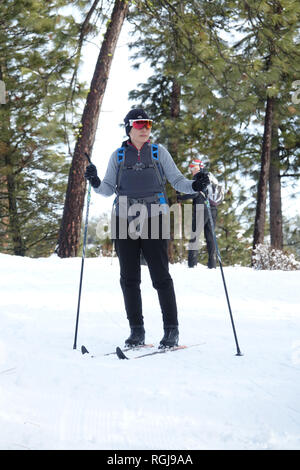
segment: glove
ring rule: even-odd
[[[180,202],[182,200],[182,196],[180,192],[176,191],[176,196],[177,202]]]
[[[196,178],[194,182],[192,183],[192,187],[195,192],[205,191],[206,188],[210,183],[209,175],[207,173],[203,172],[199,171],[201,172],[196,173],[195,178]]]
[[[91,183],[92,187],[96,188],[100,186],[101,182],[100,178],[97,175],[97,170],[95,165],[93,164],[89,164],[86,168],[85,174],[84,175],[87,180]]]

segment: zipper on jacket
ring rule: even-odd
[[[150,139],[142,145],[141,149],[137,149],[137,147],[130,141],[129,140],[129,144],[133,146],[137,151],[138,152],[138,156],[137,160],[138,162],[141,161],[141,156],[140,154],[142,149],[146,143],[150,143]]]

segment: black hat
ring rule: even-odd
[[[130,110],[124,119],[124,121],[126,133],[129,136],[132,126],[130,126],[130,120],[145,119],[150,119],[146,112],[142,109],[138,108],[139,109],[134,109]]]

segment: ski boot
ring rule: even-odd
[[[131,347],[143,345],[145,344],[145,330],[143,326],[132,326],[130,336],[126,339],[125,343],[125,347]]]
[[[164,330],[164,335],[158,347],[159,349],[170,348],[177,346],[178,346],[179,335],[179,331],[177,326],[172,326],[174,327],[165,327]]]
[[[207,265],[209,269],[215,269],[216,267],[216,262],[215,258],[209,258],[208,263]]]

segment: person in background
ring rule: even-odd
[[[209,269],[216,268],[216,252],[213,233],[209,218],[208,209],[204,203],[206,198],[208,198],[210,205],[213,222],[215,228],[217,216],[217,206],[224,200],[224,194],[222,186],[218,182],[216,178],[209,172],[209,183],[205,190],[194,194],[177,195],[177,200],[181,201],[189,199],[193,199],[192,226],[193,233],[196,231],[196,204],[204,204],[204,234],[206,242],[208,255],[208,261],[207,265]],[[195,179],[198,173],[204,170],[204,163],[199,159],[195,159],[188,165]],[[188,253],[188,266],[191,268],[197,265],[198,259],[198,250],[192,249],[189,246]]]
[[[159,348],[168,348],[178,345],[179,329],[177,307],[173,281],[169,272],[167,247],[169,242],[161,234],[161,229],[158,238],[151,237],[152,210],[147,212],[148,236],[144,238],[138,234],[134,237],[127,233],[125,237],[120,236],[121,212],[121,197],[126,196],[129,206],[139,203],[148,210],[149,206],[167,204],[165,184],[167,179],[177,191],[184,193],[196,193],[204,190],[209,182],[208,176],[201,173],[195,174],[193,180],[188,179],[180,172],[167,149],[160,144],[151,144],[150,137],[152,121],[143,109],[137,108],[129,111],[124,120],[125,128],[128,139],[122,143],[121,147],[113,152],[109,161],[106,173],[102,183],[97,173],[95,165],[91,164],[87,166],[85,176],[91,183],[97,193],[104,196],[110,196],[116,192],[116,228],[115,246],[120,266],[120,282],[123,294],[125,307],[130,328],[130,335],[125,342],[126,346],[133,346],[143,345],[145,341],[145,333],[140,284],[141,280],[141,252],[145,259],[152,281],[153,286],[157,292],[162,314],[164,334],[159,344]],[[127,218],[127,230],[131,224]]]

